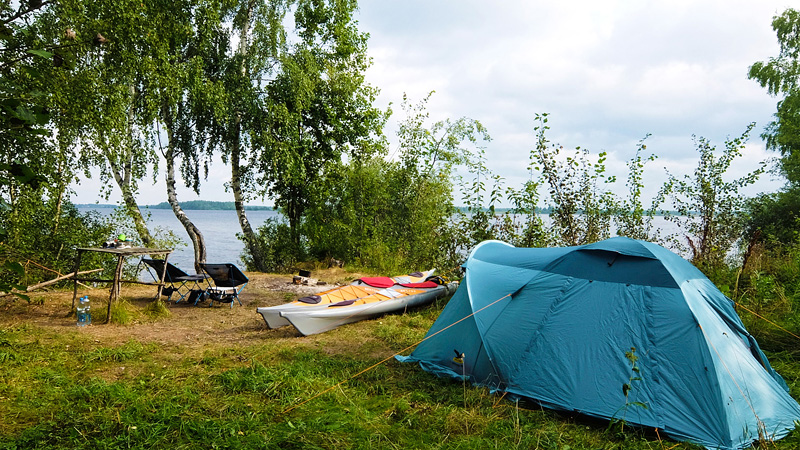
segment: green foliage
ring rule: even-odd
[[[46,76],[38,88],[47,93],[48,108],[53,111],[52,126],[59,131],[54,136],[58,152],[64,155],[63,168],[65,178],[72,178],[80,171],[90,177],[90,167],[98,167],[103,184],[101,194],[108,195],[115,184],[119,187],[128,206],[134,207],[138,181],[146,174],[157,155],[147,146],[144,129],[153,116],[141,102],[142,82],[150,65],[143,61],[148,54],[140,49],[154,33],[150,29],[160,29],[153,2],[132,1],[100,1],[89,4],[73,1],[51,3],[32,25],[33,33],[43,42],[52,46],[52,62],[39,68]],[[142,220],[140,233],[146,242],[146,227]]]
[[[0,208],[0,228],[7,230],[6,238],[0,247],[0,258],[6,261],[18,261],[27,267],[24,280],[27,285],[56,277],[53,271],[63,274],[74,270],[75,248],[97,246],[108,239],[111,229],[97,213],[81,213],[70,203],[60,205],[42,198],[41,191],[27,191],[21,196],[16,198],[12,208]],[[113,264],[99,255],[86,255],[84,262],[87,266],[111,268]],[[3,272],[3,280],[13,279],[15,273]]]
[[[154,10],[163,11],[174,23],[175,9],[136,0],[128,2],[22,2],[16,12],[7,7],[0,11],[6,33],[2,39],[0,98],[2,121],[0,136],[3,146],[0,169],[10,168],[14,182],[4,182],[3,200],[9,207],[2,219],[11,225],[6,243],[10,252],[62,273],[70,271],[75,246],[95,246],[109,238],[110,230],[96,218],[80,217],[68,201],[69,185],[81,169],[88,176],[90,166],[101,165],[104,181],[114,178],[123,190],[123,195],[130,208],[137,181],[145,174],[155,155],[144,151],[146,145],[141,130],[152,118],[142,103],[134,105],[137,92],[142,94],[142,76],[150,66],[142,61],[146,54],[135,49],[152,44],[153,30],[161,30]],[[27,276],[32,280],[53,277],[52,272],[41,273],[36,269]],[[143,241],[151,243],[139,227],[146,230],[143,220],[135,223]],[[19,166],[30,168],[29,173],[14,173]],[[99,262],[93,254],[86,263]]]
[[[0,163],[0,186],[10,186],[15,185],[28,186],[33,189],[37,189],[48,180],[42,175],[33,170],[29,165],[16,162],[11,162],[10,164]]]
[[[0,274],[2,274],[2,278],[0,278],[0,290],[4,293],[11,293],[17,297],[24,300],[29,301],[30,299],[27,295],[23,293],[26,289],[28,287],[17,280],[23,280],[25,276],[25,269],[19,262],[5,260],[0,268]]]
[[[615,425],[619,425],[619,432],[623,432],[626,422],[627,413],[630,408],[639,408],[648,409],[648,404],[631,399],[632,392],[635,393],[640,382],[643,382],[640,369],[637,363],[639,358],[634,347],[631,347],[630,350],[625,352],[625,358],[629,361],[631,373],[627,382],[623,384],[622,389],[625,399],[625,403],[619,410],[620,416],[609,422],[609,430],[613,428]]]
[[[783,99],[778,102],[774,120],[767,125],[761,136],[766,142],[767,148],[779,152],[781,156],[779,160],[778,169],[787,180],[789,185],[797,187],[800,183],[800,89],[795,89]]]
[[[650,208],[645,209],[642,203],[642,189],[644,188],[643,171],[647,162],[654,161],[657,157],[653,154],[643,159],[642,152],[646,149],[645,138],[640,141],[635,154],[628,164],[628,177],[626,183],[628,190],[628,196],[618,203],[614,218],[617,227],[616,231],[618,235],[642,240],[659,241],[660,231],[654,227],[653,221],[659,205],[663,199],[658,196],[652,200]]]
[[[364,82],[364,73],[369,64],[366,54],[367,35],[358,30],[353,15],[357,5],[354,1],[335,0],[331,1],[299,1],[294,14],[296,40],[293,46],[277,57],[272,80],[267,85],[263,102],[250,120],[254,147],[251,179],[263,187],[257,192],[270,194],[287,219],[295,244],[299,247],[301,238],[300,225],[314,199],[316,187],[329,163],[334,163],[349,151],[358,159],[358,152],[379,136],[386,116],[371,105],[378,92]]]
[[[312,202],[303,226],[312,256],[323,259],[332,257],[388,273],[436,268],[445,273],[455,271],[462,257],[456,236],[463,232],[454,227],[451,218],[454,213],[452,194],[454,169],[458,164],[472,160],[471,146],[490,138],[480,123],[471,119],[447,120],[430,123],[426,106],[431,94],[416,105],[411,105],[407,99],[402,103],[407,115],[399,128],[400,149],[398,161],[387,161],[381,151],[371,157],[367,148],[347,163],[327,165],[325,175],[315,190],[318,196]]]
[[[146,307],[143,311],[150,319],[157,319],[170,317],[172,313],[167,306],[160,298],[156,300],[148,303]]]
[[[595,156],[584,149],[577,148],[573,156],[562,156],[563,147],[550,144],[546,134],[549,129],[549,114],[537,114],[535,130],[538,144],[530,151],[528,170],[531,178],[518,190],[511,188],[507,190],[508,199],[514,206],[511,214],[505,214],[499,221],[501,233],[497,236],[517,246],[533,247],[553,245],[576,245],[592,242],[606,238],[610,235],[612,223],[616,225],[616,234],[637,239],[658,240],[658,231],[653,228],[653,219],[661,199],[655,198],[648,210],[643,207],[641,199],[644,183],[642,174],[646,163],[655,160],[654,154],[644,159],[641,153],[646,149],[643,138],[639,143],[635,155],[628,163],[629,172],[627,181],[628,195],[620,199],[610,190],[617,178],[607,176],[605,163],[607,155],[604,151]],[[547,188],[547,208],[540,208],[540,188]],[[540,213],[541,209],[549,213],[549,223],[545,223]]]
[[[23,172],[30,167],[10,159],[15,155],[19,156],[26,155],[32,146],[43,143],[43,138],[50,133],[44,128],[50,122],[50,116],[47,106],[47,94],[38,87],[47,78],[42,72],[42,63],[49,62],[53,54],[40,48],[46,44],[37,39],[35,28],[30,23],[43,4],[32,3],[16,4],[15,12],[8,3],[0,11],[0,148],[3,148],[4,156],[0,162],[0,170],[5,171],[11,168]],[[34,177],[41,175],[30,171],[29,176]],[[15,173],[18,178],[23,173]]]
[[[102,347],[86,352],[83,356],[84,361],[91,363],[114,363],[125,362],[141,358],[158,350],[156,346],[151,344],[147,346],[132,340],[116,348],[112,348]]]
[[[717,157],[716,148],[702,137],[694,141],[700,158],[693,175],[686,175],[681,179],[670,173],[660,195],[671,200],[673,213],[664,215],[666,219],[674,223],[682,230],[680,235],[684,235],[690,249],[692,262],[702,268],[709,268],[723,265],[728,252],[740,237],[745,223],[745,201],[740,193],[741,189],[754,183],[765,170],[765,163],[761,163],[755,170],[737,179],[726,181],[725,176],[733,161],[741,155],[750,132],[755,124],[751,124],[740,137],[726,140],[724,151]],[[679,234],[671,237],[677,246],[683,246],[679,239]]]
[[[564,147],[550,144],[545,134],[549,129],[548,114],[536,114],[534,130],[537,136],[536,146],[531,152],[531,158],[534,170],[539,171],[542,183],[547,187],[552,210],[550,215],[557,245],[579,245],[598,241],[609,237],[610,233],[611,216],[617,208],[614,196],[607,185],[616,181],[613,177],[607,177],[605,173],[606,152],[600,152],[593,162],[587,149],[576,148],[574,155],[561,156]]]
[[[749,218],[746,224],[745,235],[748,241],[759,232],[759,239],[771,248],[776,249],[790,243],[797,242],[800,237],[800,186],[773,193],[760,195],[747,201],[747,214]]]
[[[800,66],[797,59],[800,54],[800,12],[790,8],[773,18],[772,26],[777,36],[780,47],[779,55],[765,62],[761,61],[754,63],[750,68],[748,77],[755,80],[773,96],[784,96],[778,103],[775,118],[766,128],[762,136],[766,140],[768,148],[779,151],[782,156],[781,169],[791,184],[800,183]]]
[[[484,240],[501,239],[504,224],[496,213],[496,207],[503,197],[502,184],[502,177],[493,174],[486,166],[485,150],[478,148],[475,155],[469,155],[465,162],[468,171],[473,177],[471,181],[466,182],[461,178],[461,188],[462,200],[466,208],[466,213],[462,208],[457,212],[456,227],[460,232],[453,234],[458,248],[471,248]],[[491,186],[487,193],[486,182],[491,182]]]
[[[554,240],[540,213],[540,197],[539,188],[542,181],[534,176],[535,159],[532,151],[528,168],[530,175],[530,179],[524,183],[520,190],[509,188],[507,192],[507,196],[513,207],[510,219],[514,231],[509,242],[518,247],[544,247]]]
[[[249,271],[259,267],[271,272],[287,272],[292,270],[298,261],[302,261],[306,251],[303,246],[298,246],[292,236],[290,228],[286,222],[277,218],[268,218],[257,230],[256,236],[262,259],[257,266],[250,251],[250,247],[246,247],[240,257]],[[242,235],[236,234],[241,239]]]
[[[796,64],[800,50],[800,12],[790,8],[773,18],[772,26],[777,36],[780,46],[779,56],[770,58],[768,62],[756,62],[750,67],[749,78],[756,80],[773,95],[789,92],[800,86],[800,68]]]
[[[149,247],[139,239],[134,238],[138,233],[135,220],[131,218],[130,211],[123,205],[117,207],[106,219],[110,232],[106,237],[104,241],[110,240],[121,234],[129,236],[133,246],[139,246],[151,248],[168,249],[176,249],[187,245],[170,229],[162,227],[155,227],[149,231]],[[139,261],[135,258],[129,258],[124,261],[126,265],[124,269],[126,276],[130,279],[137,279],[140,268]],[[142,217],[146,220],[150,219],[149,211]],[[98,242],[90,246],[96,247],[100,245]]]
[[[644,169],[656,156],[644,156],[646,138],[640,141],[633,158],[628,162],[627,195],[619,199],[610,189],[617,179],[606,175],[606,153],[594,155],[578,147],[574,155],[562,155],[563,147],[551,144],[546,137],[548,114],[537,115],[537,145],[530,152],[530,179],[519,189],[503,188],[503,178],[490,172],[480,140],[487,141],[489,136],[479,122],[463,118],[456,121],[444,120],[428,126],[427,97],[415,107],[404,101],[407,119],[400,125],[401,153],[398,161],[386,161],[380,153],[361,152],[362,157],[343,163],[331,162],[325,166],[324,175],[310,188],[309,206],[301,228],[310,257],[322,260],[334,258],[386,272],[416,269],[432,264],[452,273],[471,248],[483,240],[498,239],[520,246],[578,245],[608,238],[614,224],[619,235],[648,240],[661,240],[660,233],[652,224],[660,205],[669,197],[678,213],[666,217],[678,223],[696,244],[713,235],[715,253],[706,253],[709,274],[714,264],[721,264],[741,230],[743,205],[738,190],[754,182],[764,167],[728,184],[722,180],[734,158],[740,156],[748,134],[726,142],[726,152],[718,159],[709,143],[701,138],[697,145],[702,157],[694,177],[679,179],[673,175],[647,208],[643,205]],[[470,178],[456,177],[465,207],[457,211],[452,205],[453,176],[458,168],[465,168]],[[547,188],[549,223],[539,214],[540,188]],[[514,207],[504,212],[497,209],[505,194]]]
[[[509,189],[508,193],[508,197],[513,206],[512,214],[505,216],[511,218],[511,223],[516,230],[515,237],[509,241],[514,245],[520,247],[545,247],[552,239],[549,231],[539,211],[538,202],[539,198],[538,187],[538,182],[530,180],[525,182],[522,189],[518,191]]]
[[[404,239],[407,224],[402,223],[406,217],[403,190],[408,188],[407,179],[397,164],[388,163],[379,156],[365,161],[359,160],[329,168],[322,182],[321,198],[310,207],[303,229],[308,238],[310,255],[319,260],[325,260],[332,257],[350,263],[393,273],[403,270],[406,254]]]
[[[111,304],[110,310],[102,306],[98,306],[92,309],[92,318],[93,322],[102,323],[109,323],[121,325],[130,325],[138,318],[142,317],[142,312],[136,308],[129,302],[123,299],[119,299]]]
[[[790,328],[797,329],[798,324],[796,317],[797,312],[800,307],[800,241],[796,241],[779,246],[772,244],[766,244],[760,240],[754,240],[748,251],[744,264],[737,274],[736,289],[731,298],[759,312],[770,315],[775,319],[781,322],[792,322]],[[734,285],[731,281],[732,275],[728,275],[728,285]],[[718,276],[714,283],[721,284]]]
[[[259,229],[259,243],[270,268],[287,269],[306,254],[318,260],[335,259],[389,273],[435,267],[445,271],[455,267],[459,261],[452,237],[454,230],[449,218],[453,215],[451,177],[455,164],[466,159],[466,149],[461,147],[461,141],[475,142],[484,131],[479,123],[465,118],[455,122],[443,121],[427,126],[426,99],[417,106],[404,102],[408,117],[400,126],[401,149],[398,161],[386,161],[382,148],[366,141],[353,152],[347,162],[330,161],[325,164],[317,181],[306,186],[306,203],[304,217],[297,227],[302,236],[299,247],[289,225],[273,219]],[[245,260],[250,261],[253,256],[246,254]]]
[[[25,290],[26,276],[23,264],[27,256],[17,248],[23,225],[18,221],[25,220],[29,208],[38,207],[28,201],[34,190],[40,196],[46,186],[52,188],[58,185],[57,177],[63,175],[60,171],[60,157],[54,153],[54,148],[48,140],[49,132],[46,127],[51,119],[47,106],[47,94],[40,89],[41,85],[47,78],[41,67],[49,63],[53,54],[43,49],[45,43],[39,40],[32,23],[43,6],[43,2],[26,2],[12,4],[6,1],[0,8],[0,265],[0,291]],[[33,233],[47,233],[49,230],[34,230]]]

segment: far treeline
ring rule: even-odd
[[[235,210],[235,202],[224,202],[200,200],[186,201],[181,203],[183,209],[188,210]],[[119,205],[103,203],[105,204],[76,204],[77,207],[103,209],[116,209]],[[275,209],[273,207],[254,205],[244,205],[244,210],[261,211],[270,211]],[[167,202],[162,202],[155,205],[141,205],[141,207],[149,209],[172,209],[171,205]]]
[[[594,154],[582,147],[571,150],[549,140],[550,118],[545,112],[531,118],[535,142],[528,157],[529,180],[519,186],[506,186],[503,175],[488,170],[486,148],[492,137],[480,121],[470,118],[431,120],[426,108],[433,94],[417,100],[402,98],[398,129],[387,130],[387,119],[395,112],[375,107],[378,88],[365,83],[368,35],[357,28],[355,0],[238,1],[66,0],[6,2],[0,8],[0,152],[0,247],[2,292],[23,291],[25,286],[71,270],[76,247],[88,246],[118,233],[134,236],[140,245],[157,248],[174,242],[175,237],[147,226],[138,201],[139,184],[162,176],[166,186],[163,207],[172,209],[192,243],[196,266],[206,260],[206,242],[191,218],[197,203],[179,201],[178,182],[199,194],[212,161],[223,161],[229,170],[226,185],[239,220],[248,271],[289,271],[301,263],[340,260],[351,266],[386,274],[436,267],[446,275],[456,276],[467,252],[480,241],[499,238],[516,246],[565,246],[595,242],[617,234],[661,243],[684,252],[736,301],[756,295],[797,304],[800,266],[800,86],[800,14],[792,8],[773,18],[781,52],[751,66],[749,76],[778,98],[776,117],[760,134],[778,158],[774,170],[787,180],[783,189],[749,199],[741,193],[769,168],[766,161],[736,180],[728,172],[754,131],[755,123],[718,145],[696,136],[697,167],[689,174],[671,174],[653,199],[644,205],[644,167],[658,156],[647,152],[647,134],[637,146],[624,181],[606,173],[606,153]],[[79,212],[70,199],[77,179],[99,172],[105,197],[117,192],[123,200],[110,218]],[[283,217],[260,224],[249,223],[246,202],[271,200]],[[658,210],[680,230],[676,235],[662,235],[652,222]],[[388,134],[395,135],[398,147],[389,151]]]
[[[186,210],[236,210],[235,202],[223,202],[199,200],[188,201],[182,202],[182,208]],[[244,210],[257,211],[267,211],[274,210],[274,208],[268,206],[244,205]],[[147,205],[144,207],[151,209],[172,209],[172,206],[168,202],[163,202],[155,205]]]

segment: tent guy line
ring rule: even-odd
[[[763,320],[773,325],[779,329],[796,338],[800,341],[800,336],[793,333],[787,329],[768,319],[762,316],[741,304],[735,301],[735,305],[747,311],[752,314],[758,318]]]
[[[427,333],[431,336],[448,326],[450,332],[422,342],[409,357],[396,357],[400,361],[419,364],[422,369],[442,377],[460,379],[465,371],[473,384],[532,400],[549,409],[568,411],[612,421],[619,418],[619,411],[634,412],[623,419],[646,429],[658,428],[677,441],[688,441],[710,448],[734,450],[764,439],[781,439],[800,421],[800,406],[789,394],[788,386],[772,366],[735,311],[734,304],[702,272],[675,253],[653,243],[620,237],[576,247],[518,248],[499,241],[485,241],[474,248],[464,266],[465,274],[458,290]],[[451,323],[510,291],[519,292],[500,308],[489,309],[451,328]],[[463,361],[453,359],[453,346],[468,355]],[[626,348],[636,348],[638,357],[633,361]],[[627,398],[630,390],[635,390],[636,402]]]
[[[421,340],[415,343],[410,345],[388,357],[376,363],[340,382],[335,384],[324,390],[301,402],[284,410],[281,414],[286,414],[299,407],[314,400],[315,399],[352,380],[363,374],[372,370],[407,351],[425,341],[441,333],[474,315],[484,310],[508,297],[512,296],[514,293],[509,293],[480,309],[466,316],[431,335],[425,337]]]
[[[431,335],[425,337],[421,340],[404,348],[390,356],[364,369],[342,381],[324,390],[301,402],[284,410],[281,414],[286,414],[299,407],[314,400],[319,397],[356,378],[384,364],[390,360],[427,340],[432,338],[474,315],[475,315],[509,297],[513,296],[514,293],[510,293],[474,312],[464,317]],[[800,337],[793,333],[754,312],[736,302],[736,306],[740,306],[757,317],[766,321],[774,325],[787,333],[800,340]],[[506,397],[507,392],[503,391],[494,405],[493,408],[498,406],[501,401]],[[739,390],[744,398],[744,393]],[[655,428],[656,432],[659,428]]]

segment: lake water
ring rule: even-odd
[[[234,263],[244,270],[244,266],[240,257],[245,245],[235,236],[241,230],[236,212],[231,210],[185,210],[187,215],[203,235],[207,249],[207,263]],[[151,231],[158,227],[170,230],[187,245],[177,247],[169,257],[169,261],[189,273],[193,273],[194,251],[182,225],[175,216],[171,209],[145,209],[142,214],[150,214],[148,222]],[[247,211],[247,217],[254,229],[263,224],[266,219],[280,216],[277,211]],[[90,208],[82,207],[78,209],[83,212],[96,211],[102,215],[109,215],[114,211],[110,208]]]
[[[206,243],[208,257],[206,262],[213,263],[224,263],[231,262],[244,269],[244,265],[240,259],[245,245],[235,235],[241,231],[236,212],[231,210],[185,210],[187,215],[202,232]],[[193,273],[194,254],[189,240],[183,227],[170,209],[149,209],[142,212],[151,214],[148,220],[151,231],[158,227],[171,230],[187,245],[177,247],[169,258],[170,262],[188,272]],[[254,230],[269,218],[280,217],[279,213],[275,211],[248,211],[247,216]],[[655,217],[655,225],[662,230],[662,235],[670,234],[677,231],[676,226],[662,217]],[[109,215],[113,210],[109,208],[94,208],[80,207],[81,212],[96,211],[103,215]]]

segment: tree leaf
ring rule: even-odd
[[[14,261],[6,261],[3,265],[4,269],[14,272],[20,276],[24,276],[25,274],[25,270],[23,266],[19,263]]]
[[[36,49],[28,49],[27,53],[47,59],[49,59],[53,57],[53,53],[44,50]]]

